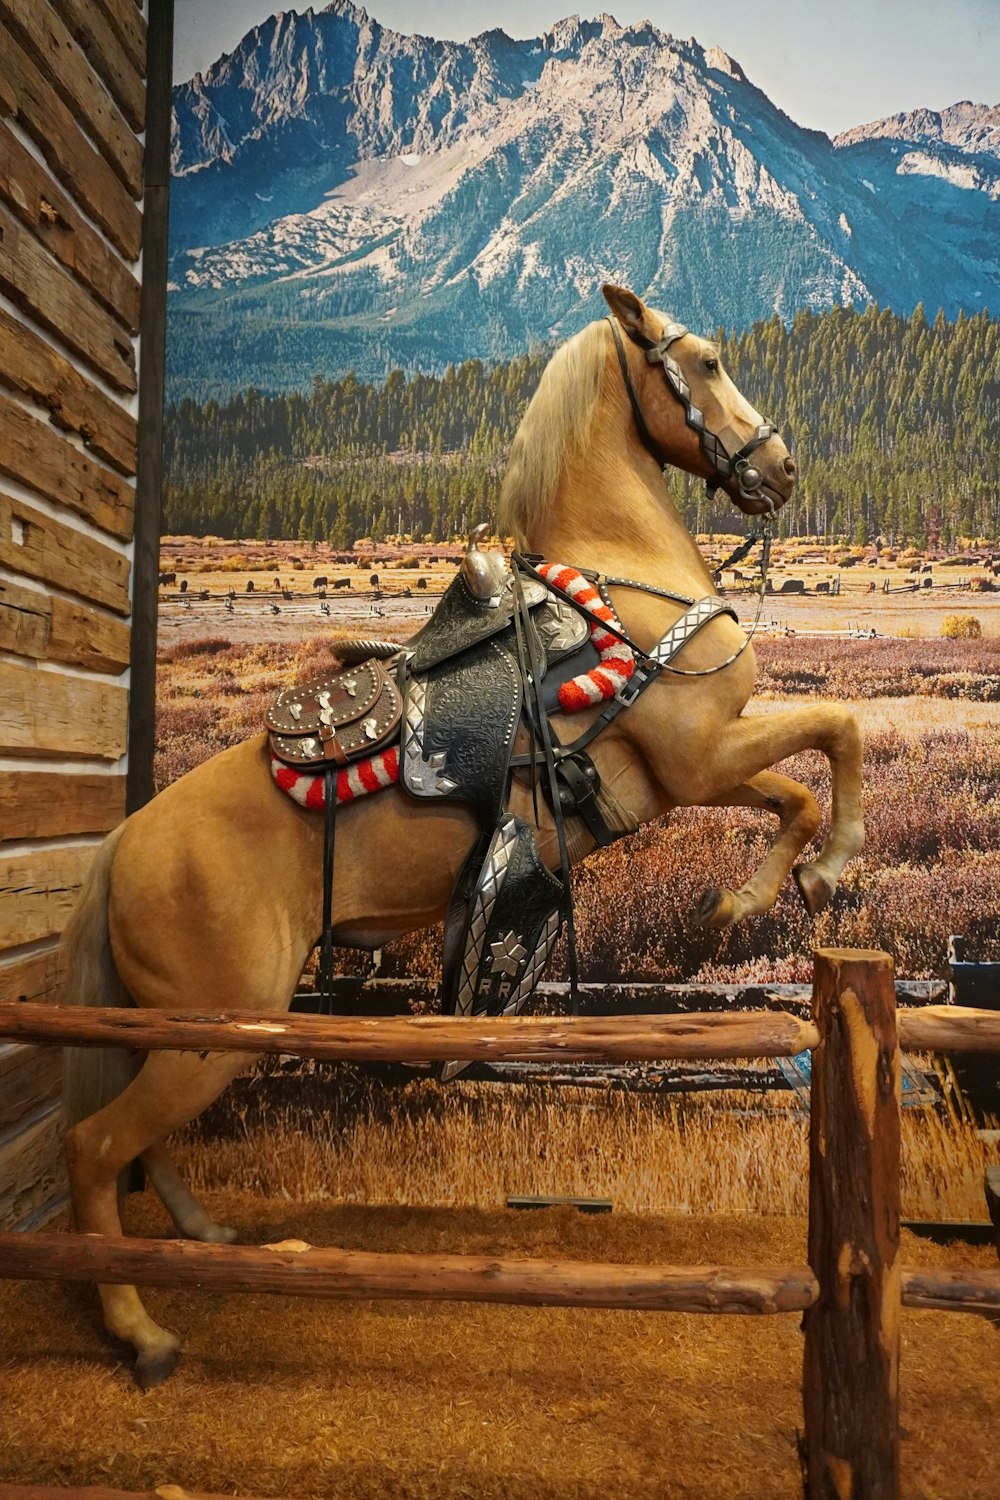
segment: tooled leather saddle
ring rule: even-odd
[[[666,595],[691,607],[647,656],[630,642],[597,575],[573,571],[573,578],[595,582],[585,596],[603,602],[600,612],[608,641],[620,640],[630,676],[578,739],[564,746],[552,733],[548,715],[560,711],[566,684],[599,667],[594,614],[552,580],[551,571],[515,554],[509,570],[499,555],[480,552],[478,527],[459,572],[425,626],[406,643],[356,642],[341,647],[346,666],[320,680],[282,691],[266,717],[272,752],[287,764],[327,776],[322,975],[330,977],[333,838],[336,772],[399,741],[399,775],[406,792],[415,799],[453,798],[472,810],[480,831],[456,881],[445,921],[442,1005],[452,1013],[501,1015],[518,1013],[531,996],[566,918],[574,988],[575,965],[565,820],[576,818],[597,846],[637,826],[627,818],[609,820],[597,770],[584,747],[647,687],[694,632],[729,606],[717,598],[698,600]],[[560,873],[552,873],[540,858],[535,828],[508,809],[513,774],[525,775],[537,795],[539,785],[553,814],[560,846]],[[445,1064],[441,1077],[454,1076],[465,1064]]]

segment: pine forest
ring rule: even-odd
[[[362,383],[352,372],[337,380],[317,379],[306,393],[269,395],[250,389],[224,402],[171,404],[166,415],[165,533],[326,542],[347,549],[360,537],[442,540],[493,518],[509,443],[551,350],[540,348],[495,367],[474,359],[434,375],[393,370],[382,384]],[[779,422],[798,459],[800,478],[795,499],[779,516],[782,535],[826,535],[859,544],[879,536],[897,544],[950,544],[961,537],[997,539],[1000,531],[1000,323],[985,312],[948,323],[941,313],[929,323],[921,306],[908,318],[872,307],[797,313],[789,327],[776,316],[741,333],[717,331],[726,367],[741,390],[765,416]],[[702,482],[671,472],[670,491],[695,532],[737,531],[739,518],[723,494],[709,503]]]

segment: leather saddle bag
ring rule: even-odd
[[[332,765],[339,768],[384,749],[396,739],[403,706],[398,689],[380,661],[368,660],[311,682],[283,690],[268,711],[266,721],[271,749],[278,758],[289,765],[321,771]]]

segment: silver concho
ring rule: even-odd
[[[523,960],[529,955],[514,931],[510,931],[501,938],[490,944],[490,963],[492,970],[506,974],[512,979],[516,976]]]
[[[567,603],[555,596],[551,596],[545,606],[533,618],[547,651],[555,653],[568,652],[583,645],[590,632],[590,624],[580,613]]]

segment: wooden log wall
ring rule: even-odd
[[[59,980],[56,940],[98,843],[125,815],[133,547],[137,499],[138,340],[140,321],[146,97],[146,15],[142,0],[0,0],[0,508],[0,1000],[55,998]],[[52,1048],[0,1043],[0,1224],[14,1227],[40,1223],[62,1199],[59,1053]]]

